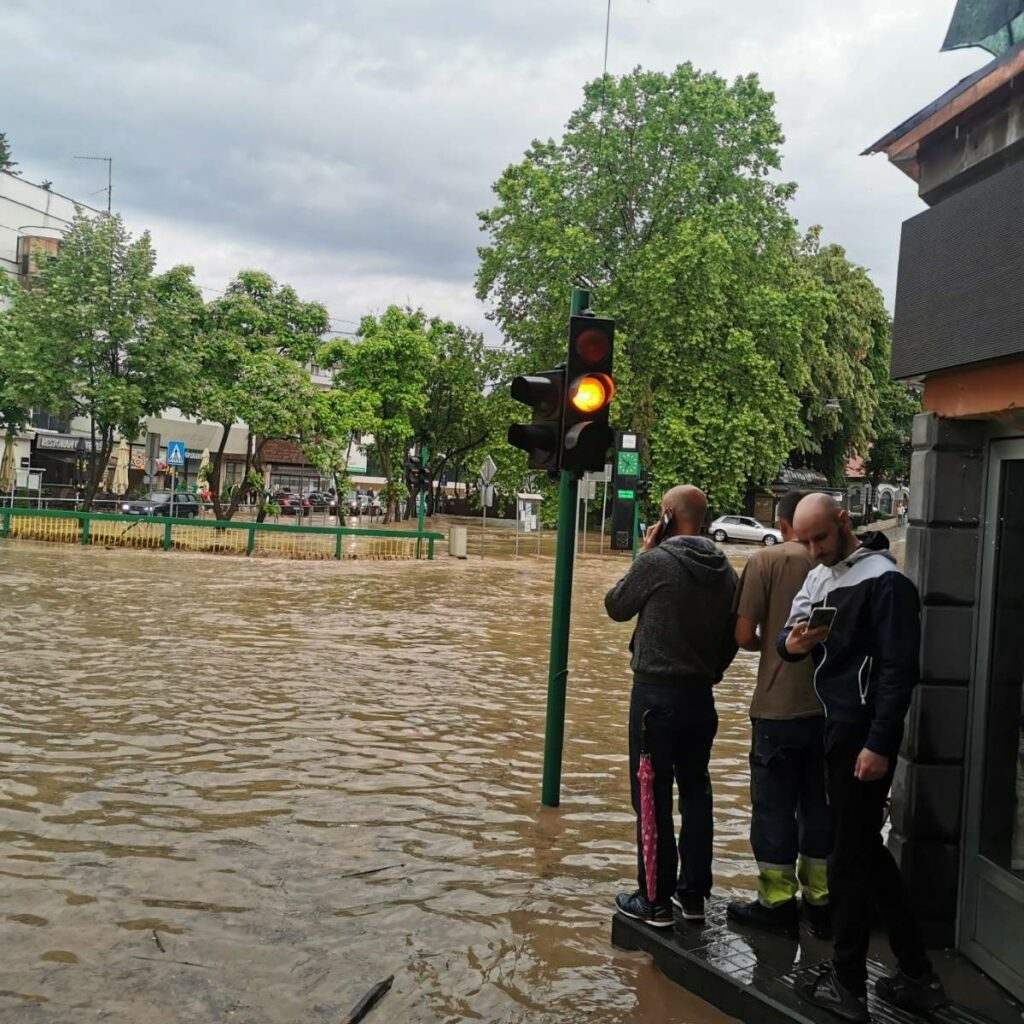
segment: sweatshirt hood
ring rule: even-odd
[[[676,536],[668,539],[658,546],[657,550],[673,558],[683,566],[697,583],[706,586],[718,585],[723,576],[731,573],[732,569],[724,553],[708,538],[697,536]]]
[[[844,562],[844,566],[851,566],[864,559],[877,555],[882,557],[896,564],[896,557],[889,551],[889,539],[882,531],[867,531],[857,536],[860,545]]]

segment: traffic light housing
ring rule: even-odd
[[[560,468],[577,473],[602,471],[614,437],[609,422],[610,405],[615,395],[613,366],[615,321],[583,313],[571,317],[566,375]]]
[[[556,473],[560,467],[559,460],[562,442],[563,405],[566,371],[563,366],[549,371],[515,377],[511,383],[511,394],[514,399],[532,408],[533,415],[531,424],[514,424],[509,427],[507,436],[510,444],[527,452],[529,469]]]

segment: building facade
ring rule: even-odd
[[[893,375],[923,385],[923,412],[914,423],[907,567],[923,598],[921,684],[914,698],[894,788],[891,845],[900,859],[931,942],[955,945],[1016,997],[1024,999],[1024,289],[1024,49],[1018,45],[963,81],[867,150],[883,154],[914,181],[928,209],[903,224],[894,324]]]

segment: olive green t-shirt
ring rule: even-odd
[[[792,602],[813,565],[803,546],[794,541],[760,549],[749,560],[741,575],[734,602],[734,612],[759,625],[762,642],[757,680],[750,711],[751,718],[790,719],[822,715],[823,710],[813,688],[813,663],[809,657],[797,662],[785,662],[776,651],[776,639],[789,618]]]

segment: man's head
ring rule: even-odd
[[[698,487],[690,485],[680,485],[672,488],[664,494],[661,503],[662,514],[670,510],[673,515],[673,523],[669,530],[669,535],[691,536],[700,534],[707,507],[707,497]]]
[[[858,545],[850,525],[848,512],[839,505],[831,495],[818,492],[807,495],[800,502],[794,515],[793,528],[796,539],[805,546],[816,564],[834,566],[850,555]]]
[[[784,541],[790,541],[795,539],[793,528],[793,521],[798,505],[808,493],[804,491],[794,490],[786,493],[779,501],[777,507],[777,516]]]

